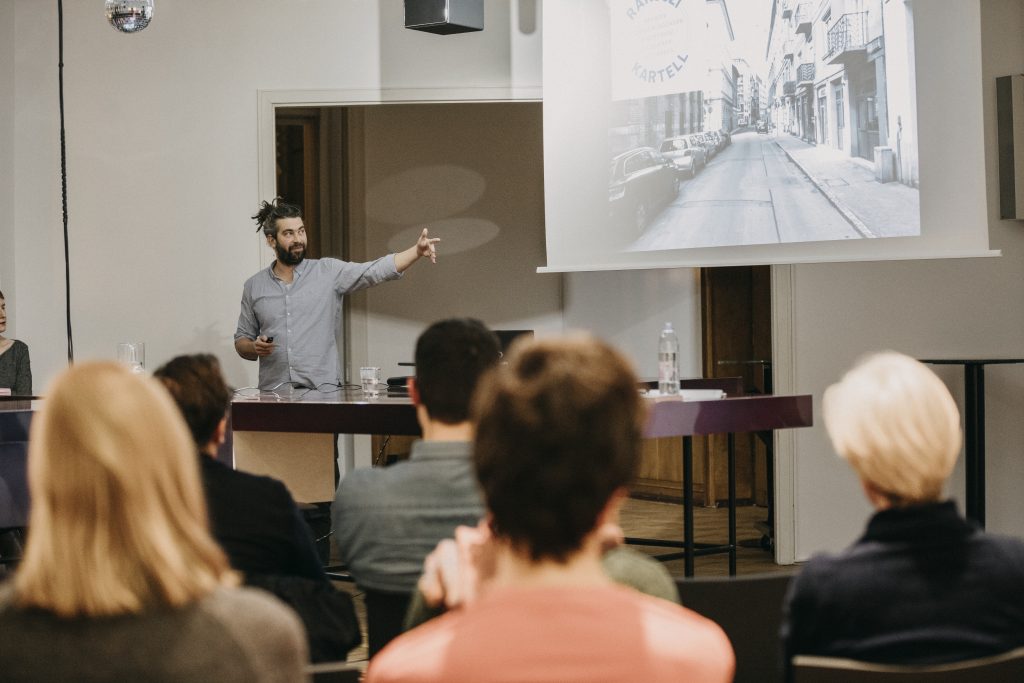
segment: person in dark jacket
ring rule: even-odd
[[[306,627],[312,661],[343,659],[348,650],[359,642],[358,624],[348,595],[334,590],[326,577],[309,528],[285,485],[276,479],[235,470],[217,459],[218,448],[224,441],[231,393],[224,380],[217,358],[208,354],[177,356],[153,373],[169,391],[182,413],[198,450],[201,473],[213,535],[227,554],[232,567],[242,573],[246,583],[272,592],[298,612]]]
[[[984,533],[958,513],[954,502],[943,497],[943,489],[961,449],[961,436],[958,409],[943,382],[922,363],[898,353],[886,352],[869,357],[824,393],[824,420],[835,449],[856,471],[866,496],[875,510],[863,536],[840,555],[813,557],[794,580],[785,605],[782,635],[786,667],[799,654],[838,657],[888,664],[932,664],[970,659],[1004,652],[1024,644],[1024,541]]]

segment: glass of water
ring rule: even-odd
[[[377,397],[381,391],[382,386],[381,379],[381,367],[360,367],[360,378],[363,393],[371,397]]]
[[[117,345],[117,357],[118,361],[126,364],[134,374],[142,374],[145,370],[145,342],[122,342]]]

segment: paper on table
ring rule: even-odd
[[[681,389],[680,394],[684,401],[692,401],[715,400],[725,398],[725,392],[719,389]]]
[[[725,391],[717,389],[681,389],[678,394],[672,395],[662,395],[656,390],[651,390],[646,393],[646,397],[657,401],[678,400],[689,402],[711,400],[718,400],[726,397]]]

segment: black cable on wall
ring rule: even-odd
[[[65,264],[67,344],[68,364],[73,363],[73,343],[71,311],[70,270],[68,216],[66,143],[64,105],[63,54],[63,21],[62,0],[57,0],[58,22],[58,38],[59,60],[58,65],[59,87],[60,137],[61,172],[61,182],[64,244]]]

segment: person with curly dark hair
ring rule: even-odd
[[[364,263],[352,263],[332,258],[306,259],[307,237],[300,207],[275,198],[272,202],[264,202],[253,218],[277,257],[273,263],[247,280],[243,289],[240,314],[234,338],[236,352],[245,360],[259,360],[259,388],[268,390],[286,386],[316,388],[341,384],[336,339],[342,298],[347,294],[396,278],[423,256],[436,263],[436,245],[440,238],[431,238],[424,227],[413,247]]]

